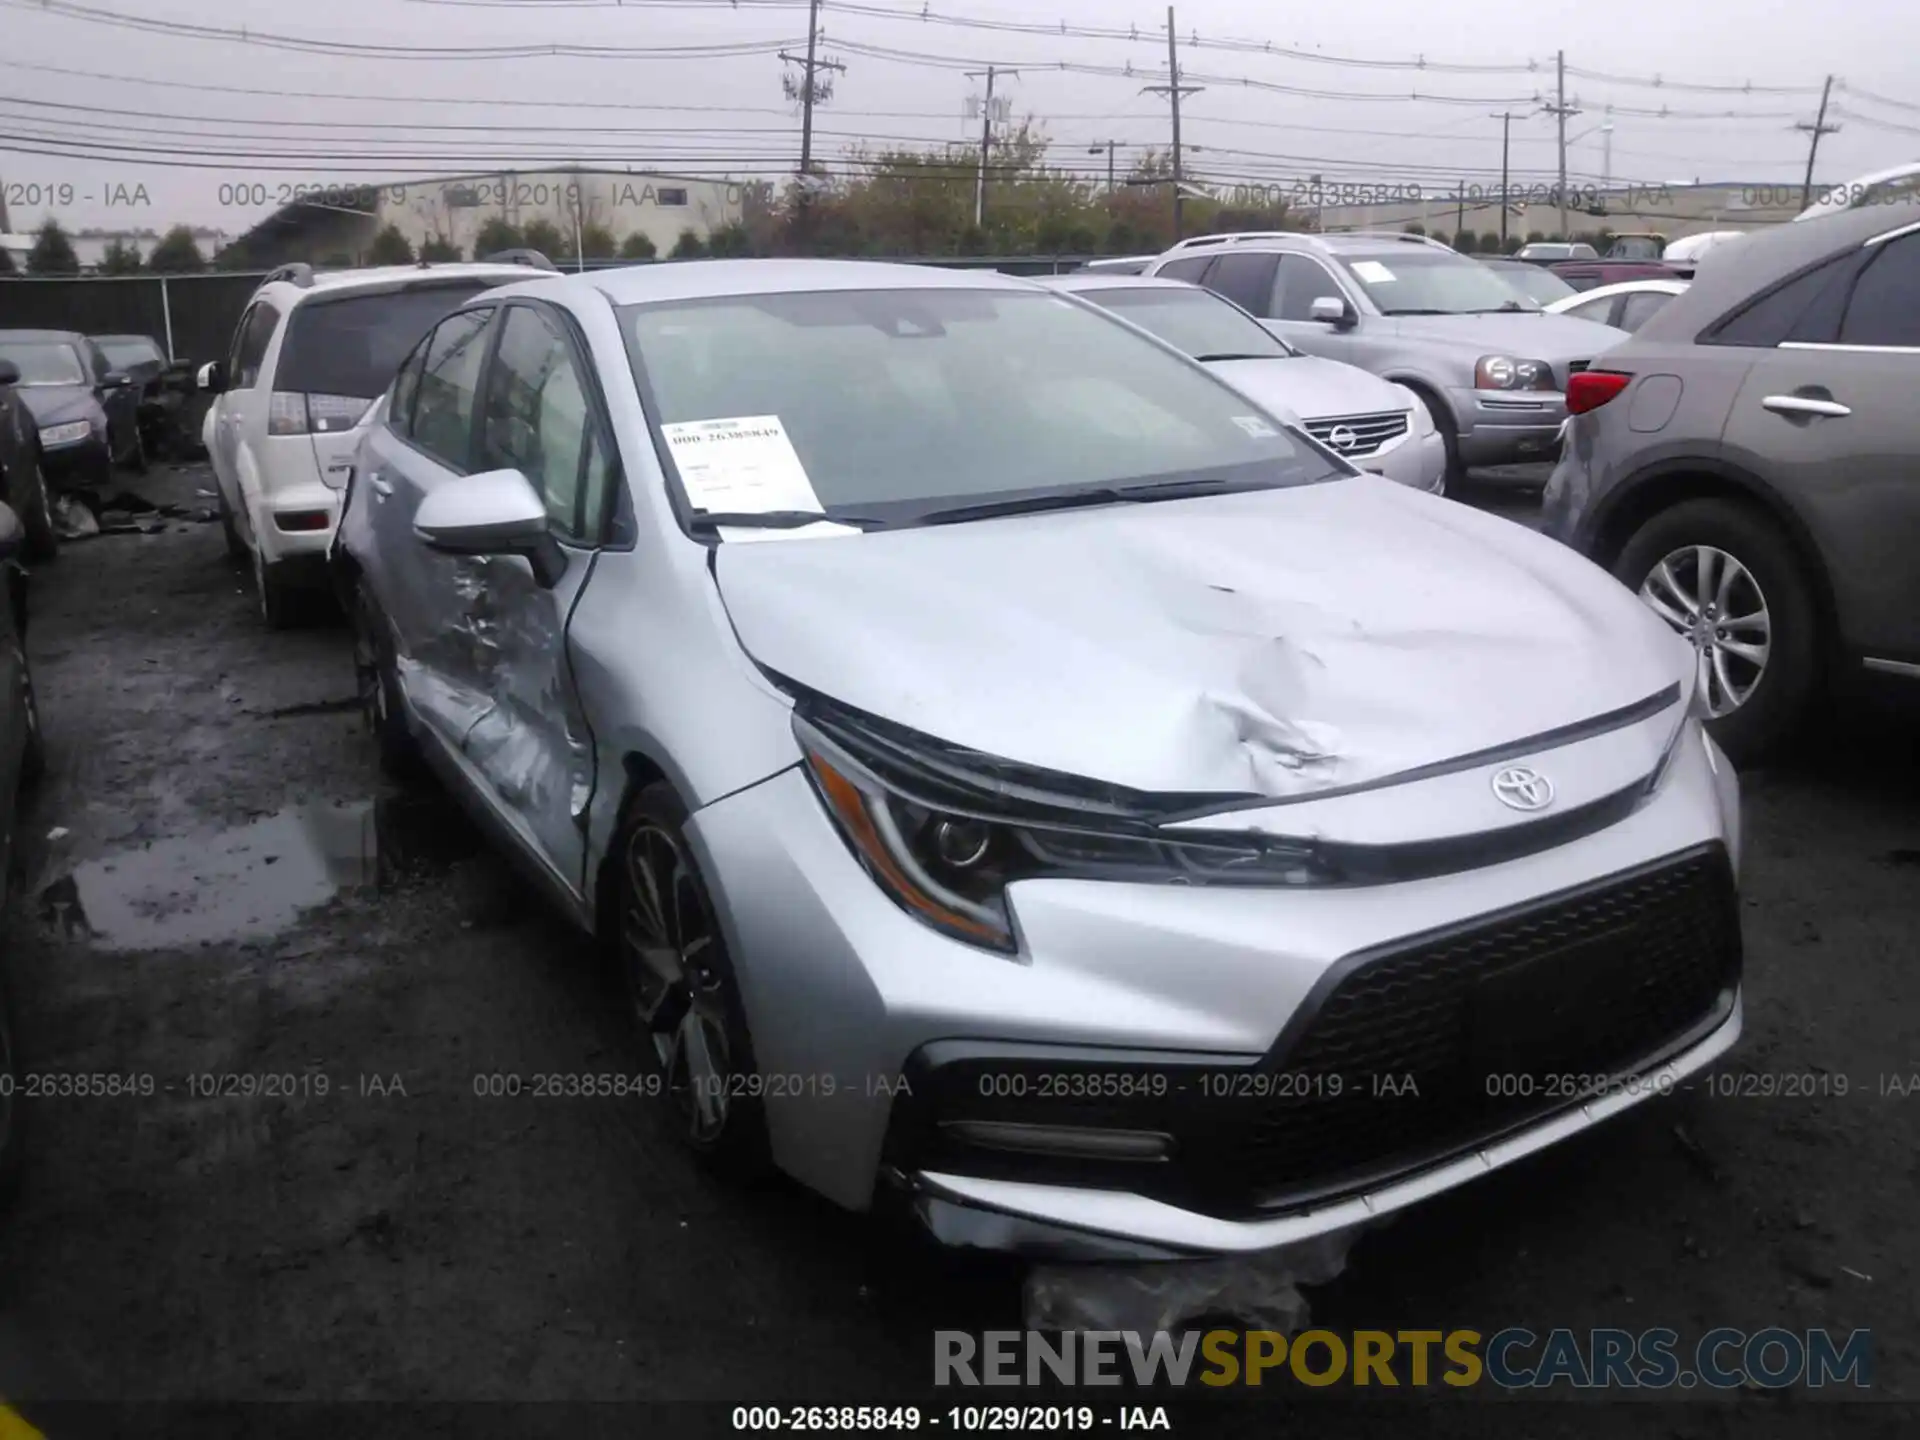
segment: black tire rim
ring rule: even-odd
[[[722,973],[714,967],[719,939],[695,871],[678,838],[657,824],[643,822],[629,836],[622,859],[624,888],[620,926],[622,966],[635,1023],[654,1046],[687,1135],[696,1145],[711,1146],[725,1131],[729,1115],[732,1058],[728,1036],[726,987]]]

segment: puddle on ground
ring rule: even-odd
[[[466,821],[446,800],[400,795],[376,800],[300,805],[241,826],[162,840],[82,864],[40,892],[41,918],[64,935],[112,950],[155,950],[268,938],[287,929],[305,912],[346,892],[382,887],[443,868],[474,852],[479,842]]]

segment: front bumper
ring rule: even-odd
[[[1411,1204],[1587,1128],[1713,1060],[1738,1038],[1738,921],[1729,878],[1715,904],[1733,949],[1681,1018],[1626,1054],[1553,1053],[1551,1070],[1643,1078],[1492,1116],[1490,1126],[1445,1132],[1405,1149],[1395,1120],[1387,1154],[1341,1148],[1356,1125],[1385,1124],[1366,1106],[1263,1117],[1277,1150],[1229,1114],[1241,1076],[1271,1099],[1275,1075],[1340,1073],[1345,1088],[1375,1084],[1378,1054],[1340,1057],[1300,1050],[1302,1018],[1324,1014],[1328,990],[1363,957],[1407,950],[1416,938],[1462,931],[1692,852],[1738,864],[1738,801],[1731,774],[1690,725],[1656,795],[1623,819],[1561,845],[1462,873],[1345,890],[1231,889],[1056,880],[1022,882],[1010,894],[1023,949],[1018,959],[986,953],[936,934],[892,904],[853,859],[797,768],[699,811],[687,826],[737,970],[755,1043],[774,1160],[797,1179],[849,1208],[864,1209],[897,1188],[940,1240],[1068,1257],[1226,1254],[1283,1244]],[[1055,1126],[1071,1122],[1175,1136],[1172,1164],[1012,1152],[940,1139],[952,1120]],[[1191,1087],[1178,1114],[1154,1097],[1114,1105],[1113,1077],[1155,1071],[1201,1077],[1200,1101],[1217,1100],[1218,1122],[1195,1122]],[[1037,1076],[1061,1086],[1066,1106],[1027,1105]],[[955,1053],[975,1057],[957,1089],[938,1074]],[[955,1105],[969,1093],[999,1102],[962,1115]],[[1363,1036],[1372,1001],[1361,998],[1349,1036]],[[979,1084],[981,1074],[1025,1075],[1021,1086]],[[1293,1175],[1290,1144],[1319,1157]],[[1095,1075],[1094,1106],[1074,1076]],[[1374,1090],[1380,1108],[1407,1102]]]
[[[1548,461],[1558,455],[1560,424],[1567,416],[1564,394],[1553,392],[1505,392],[1454,388],[1447,393],[1457,430],[1457,443],[1461,462],[1468,466],[1487,466]]]
[[[41,452],[41,472],[51,489],[59,491],[82,487],[100,488],[110,483],[112,476],[112,456],[105,435],[90,435],[86,439],[43,448]]]
[[[1381,454],[1354,460],[1358,467],[1400,484],[1430,493],[1445,494],[1446,453],[1444,440],[1436,430],[1423,435],[1414,432]]]

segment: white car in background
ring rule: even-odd
[[[1600,323],[1631,333],[1689,287],[1689,280],[1648,278],[1615,283],[1565,297],[1544,306],[1548,313],[1567,315]]]
[[[1422,491],[1444,493],[1446,448],[1427,410],[1411,390],[1348,364],[1307,355],[1293,348],[1233,302],[1218,293],[1187,282],[1123,274],[1082,273],[1041,279],[1137,326],[1203,363],[1261,407],[1295,423],[1357,467]]]
[[[337,524],[342,492],[371,411],[409,351],[444,315],[481,291],[529,278],[529,265],[551,271],[553,265],[531,251],[522,260],[365,268],[318,274],[306,264],[287,264],[270,273],[255,292],[237,325],[227,358],[200,367],[198,385],[213,397],[201,430],[214,473],[230,555],[251,565],[261,613],[275,629],[295,619],[304,593],[326,587],[325,557]]]

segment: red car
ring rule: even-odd
[[[1555,263],[1547,267],[1579,292],[1630,280],[1656,278],[1669,279],[1688,278],[1679,270],[1663,263],[1640,261],[1579,260]]]

